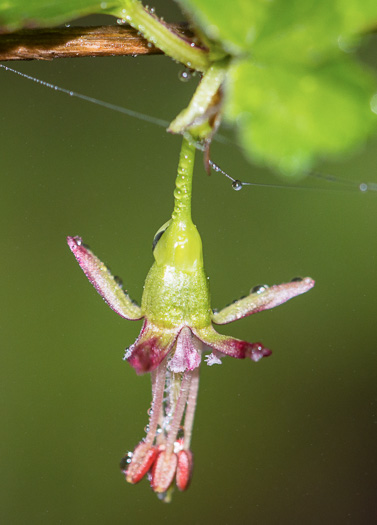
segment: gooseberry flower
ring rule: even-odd
[[[204,353],[207,365],[220,364],[222,357],[228,356],[240,359],[250,359],[256,362],[272,353],[260,343],[251,343],[220,334],[214,329],[213,324],[222,325],[279,305],[296,296],[304,293],[314,286],[312,278],[296,279],[285,284],[254,287],[249,295],[216,312],[211,310],[208,280],[204,271],[201,238],[191,218],[191,198],[192,176],[195,148],[184,138],[180,159],[174,195],[175,203],[172,218],[157,232],[153,242],[154,263],[147,276],[140,307],[132,300],[117,279],[113,277],[107,268],[83,243],[80,237],[67,237],[69,246],[86,276],[106,302],[116,313],[129,320],[144,320],[139,337],[126,351],[124,357],[138,374],[150,372],[152,380],[152,400],[146,437],[122,460],[121,467],[129,483],[137,483],[148,473],[152,489],[165,501],[169,501],[174,479],[179,490],[185,490],[188,486],[192,475],[193,457],[190,446],[199,381],[199,367]]]

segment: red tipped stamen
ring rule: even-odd
[[[182,450],[177,454],[178,458],[176,476],[176,483],[179,490],[182,491],[186,490],[189,486],[192,474],[193,464],[193,455],[191,451],[187,450]]]
[[[125,472],[127,482],[134,484],[138,483],[146,474],[150,469],[155,460],[158,453],[158,449],[154,446],[152,447],[146,443],[142,442],[135,448],[130,464]]]
[[[166,492],[172,483],[176,472],[178,459],[176,453],[169,453],[165,450],[161,450],[158,455],[154,463],[151,476],[151,486],[153,490],[157,493],[162,493]]]

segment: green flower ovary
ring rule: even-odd
[[[154,251],[155,262],[147,276],[145,283],[141,307],[145,317],[157,325],[170,328],[186,325],[200,328],[210,325],[211,321],[210,295],[208,281],[203,267],[202,244],[199,233],[189,217],[182,221],[181,217],[172,221],[159,240]]]

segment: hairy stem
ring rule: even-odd
[[[199,84],[187,108],[180,112],[178,116],[173,120],[168,129],[169,132],[176,133],[183,133],[189,128],[201,124],[201,120],[210,117],[208,110],[217,92],[224,81],[228,68],[229,60],[226,59],[213,63],[205,74]]]
[[[170,30],[169,26],[162,21],[141,4],[138,0],[123,0],[123,9],[110,10],[112,14],[123,19],[138,31],[152,44],[159,48],[167,55],[190,68],[199,71],[206,71],[209,65],[208,51]]]
[[[178,167],[178,171],[176,181],[176,187],[174,191],[174,208],[172,216],[173,220],[177,219],[179,220],[191,222],[191,204],[193,171],[195,158],[195,145],[191,144],[186,138],[183,138]]]

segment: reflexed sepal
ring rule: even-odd
[[[160,328],[149,321],[145,320],[141,331],[136,341],[127,349],[124,357],[136,371],[139,374],[150,372],[158,367],[158,366],[171,350],[176,340],[178,333],[178,329],[172,329]]]
[[[308,291],[314,286],[315,282],[311,278],[307,277],[301,280],[294,280],[288,283],[266,287],[261,287],[262,291],[253,293],[237,301],[218,312],[213,313],[212,318],[213,323],[221,325],[229,323],[258,312],[276,307],[292,298]]]
[[[257,362],[262,357],[270,355],[271,351],[265,348],[259,343],[252,343],[220,334],[211,325],[203,329],[193,330],[194,334],[206,345],[217,352],[235,358],[242,359],[248,357]],[[208,364],[214,364],[211,360]]]
[[[73,237],[67,237],[67,242],[78,263],[91,283],[109,306],[117,313],[124,318],[131,320],[138,320],[142,318],[141,308],[132,301],[128,295],[117,282],[108,269],[82,242],[80,237],[77,236]]]

